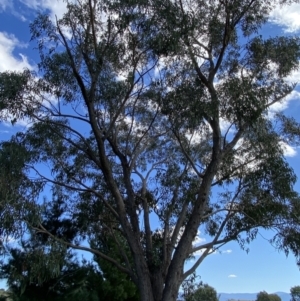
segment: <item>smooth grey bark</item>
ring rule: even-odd
[[[176,301],[180,285],[184,279],[183,278],[183,274],[184,264],[189,252],[192,245],[192,242],[196,235],[198,230],[199,224],[203,215],[207,202],[210,189],[215,173],[215,171],[218,165],[218,161],[211,163],[211,170],[203,180],[204,183],[202,183],[194,210],[185,228],[185,230],[180,240],[173,257],[169,268],[167,278],[166,278],[162,301]]]

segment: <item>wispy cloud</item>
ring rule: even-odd
[[[20,8],[19,6],[17,10],[14,6],[14,5],[16,1],[6,0],[0,0],[0,12],[9,12],[9,13],[23,21],[26,21],[27,19],[25,17],[21,12],[20,14]]]
[[[232,250],[230,249],[226,249],[228,250],[222,250],[221,253],[224,254],[228,254],[232,253]]]
[[[38,11],[48,11],[50,14],[50,16],[53,21],[57,18],[59,19],[66,13],[67,9],[67,3],[66,1],[56,0],[22,0],[20,1],[24,4],[29,8]]]
[[[12,6],[12,1],[8,0],[0,0],[0,9],[4,11],[8,8],[11,8]]]
[[[234,274],[230,274],[229,276],[228,274],[228,278],[236,278],[238,276]]]

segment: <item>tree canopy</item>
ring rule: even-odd
[[[14,124],[21,120],[29,122],[26,129],[0,145],[0,222],[3,227],[1,236],[21,239],[29,231],[46,237],[43,244],[53,259],[60,248],[71,248],[90,252],[124,273],[136,284],[142,301],[175,301],[182,282],[191,275],[208,255],[228,242],[237,241],[243,248],[255,238],[260,228],[276,230],[271,243],[287,252],[292,251],[299,261],[299,195],[293,188],[297,177],[284,156],[282,144],[299,145],[300,125],[292,117],[270,111],[273,105],[282,102],[296,86],[286,78],[299,67],[300,39],[291,35],[266,38],[258,34],[275,5],[287,5],[298,0],[150,0],[80,0],[67,2],[67,14],[54,22],[46,15],[39,15],[31,25],[32,39],[37,42],[40,59],[37,72],[5,72],[0,74],[0,119]],[[49,215],[49,203],[57,204],[64,211],[59,220],[45,223],[43,217]],[[199,245],[193,243],[199,231],[211,239]],[[185,269],[185,263],[198,250],[201,254],[189,269]],[[60,263],[52,260],[53,273],[59,273]],[[57,222],[58,228],[53,228],[53,222]]]
[[[205,284],[201,283],[200,285],[186,296],[185,295],[185,300],[188,301],[219,301],[216,290],[212,287],[207,284]]]
[[[138,301],[139,297],[137,292],[137,288],[127,275],[121,272],[110,263],[102,260],[95,255],[92,261],[88,261],[85,259],[79,260],[78,254],[74,253],[71,248],[66,248],[60,244],[54,244],[50,242],[51,238],[43,233],[38,233],[33,231],[29,237],[21,241],[19,246],[10,246],[6,248],[6,260],[1,264],[0,271],[0,279],[6,279],[9,293],[11,300],[16,301],[66,301],[70,300],[74,301],[78,300],[97,301],[101,300],[122,301]],[[71,229],[69,221],[59,220],[64,213],[61,202],[57,201],[49,204],[42,223],[53,233],[57,235],[59,231],[64,233],[65,239],[72,240],[75,234]],[[112,255],[114,253],[117,258],[118,254],[113,245],[114,241],[106,241],[106,247],[110,250],[102,250]],[[52,248],[50,252],[47,246],[52,244]]]
[[[268,294],[267,292],[263,291],[261,293],[260,291],[257,295],[256,301],[281,301],[281,298],[276,294]]]
[[[300,286],[295,286],[291,288],[290,291],[291,297],[291,301],[299,301],[300,299]]]

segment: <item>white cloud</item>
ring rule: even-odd
[[[283,27],[286,32],[295,32],[299,30],[300,30],[300,5],[299,3],[295,3],[291,5],[279,6],[279,5],[271,12],[270,19],[271,22]]]
[[[205,238],[201,237],[200,238],[201,233],[199,229],[197,232],[197,236],[195,238],[193,242],[193,246],[195,247],[205,242],[206,240]]]
[[[193,241],[193,247],[199,246],[200,244],[205,242],[206,240],[205,238],[201,237],[200,238],[201,233],[199,229],[197,232],[197,234]],[[178,234],[177,244],[179,240],[180,240],[183,233],[185,229],[185,227],[181,227]],[[172,234],[174,229],[173,227],[171,234]]]
[[[224,254],[228,254],[232,253],[232,250],[230,249],[226,249],[228,250],[222,250],[221,253]]]
[[[0,32],[0,72],[9,71],[23,71],[24,69],[28,69],[33,70],[34,66],[29,63],[27,58],[24,54],[20,53],[17,55],[13,54],[16,48],[23,48],[27,47],[27,45],[18,40],[14,35],[4,32]],[[23,126],[27,125],[29,121],[24,119],[25,120],[18,120],[17,125]],[[11,126],[10,122],[4,122],[4,125]],[[7,112],[4,110],[0,113],[6,116]]]
[[[47,11],[47,9],[50,13],[50,16],[53,21],[57,18],[60,19],[67,10],[66,5],[66,1],[58,0],[21,0],[23,4],[24,4],[28,7],[37,11]]]
[[[296,149],[291,146],[283,142],[280,142],[280,145],[284,153],[284,156],[287,157],[293,157],[297,155]]]
[[[198,230],[197,235],[194,240],[193,243],[193,248],[201,246],[201,244],[205,243],[206,241],[206,239],[202,237],[201,238],[201,234],[200,230]],[[200,256],[202,255],[205,250],[206,252],[206,248],[202,249],[201,249],[193,253],[193,256]],[[211,248],[209,254],[216,254],[217,252],[212,249]]]
[[[7,71],[7,70],[14,71],[21,71],[25,69],[23,68],[33,69],[33,67],[28,61],[27,57],[21,53],[19,53],[17,57],[13,53],[16,47],[17,48],[23,48],[27,45],[23,43],[18,40],[14,35],[6,33],[7,32],[0,32],[0,72]]]
[[[228,278],[236,278],[238,276],[234,274],[230,274],[229,276],[228,274]]]
[[[287,81],[292,84],[294,83],[298,83],[299,85],[300,79],[300,64],[299,62],[298,70],[294,70],[287,78]]]
[[[300,92],[293,90],[290,94],[281,101],[274,104],[270,106],[268,113],[268,117],[271,119],[273,119],[275,114],[284,110],[288,108],[291,101],[298,100],[299,102],[300,98]],[[300,80],[300,72],[299,74],[299,82]]]

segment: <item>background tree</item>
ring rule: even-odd
[[[9,261],[1,269],[1,276],[6,278],[9,288],[10,294],[10,298],[15,301],[47,301],[52,300],[56,301],[79,300],[83,300],[81,299],[92,301],[101,300],[102,291],[101,291],[103,279],[101,273],[96,271],[95,267],[86,264],[83,266],[67,258],[65,262],[57,276],[51,276],[51,270],[40,270],[40,272],[44,274],[48,273],[48,277],[43,279],[44,280],[33,278],[32,267],[25,265],[32,263],[34,268],[36,265],[37,254],[31,254],[34,258],[28,258],[28,253],[13,249]],[[43,255],[43,259],[47,259],[47,255]]]
[[[291,300],[294,301],[299,301],[300,299],[300,286],[295,286],[290,289],[291,296]]]
[[[5,289],[0,289],[0,301],[10,301],[9,298],[10,294],[9,292],[4,290]]]
[[[217,293],[215,289],[207,284],[203,284],[201,283],[194,291],[189,293],[185,298],[186,301],[204,301],[202,300],[211,301],[218,301],[219,299],[217,295]]]
[[[37,259],[42,257],[43,260],[47,260],[47,254],[38,254],[31,252],[27,248],[21,252],[19,249],[11,249],[9,261],[1,267],[1,278],[6,279],[10,293],[10,298],[15,301],[66,301],[71,300],[78,301],[82,300],[93,301],[103,300],[124,301],[138,301],[139,299],[135,285],[123,274],[117,271],[104,268],[104,272],[94,265],[85,261],[79,263],[75,256],[70,255],[66,256],[60,270],[53,275],[53,272],[45,267],[40,272],[44,278],[36,278],[34,269],[37,265]],[[38,267],[41,268],[41,263]]]
[[[96,301],[101,299],[116,301],[135,301],[139,300],[136,287],[124,273],[122,273],[109,263],[94,257],[94,263],[83,260],[79,263],[78,254],[74,254],[70,248],[65,248],[65,246],[54,241],[49,236],[42,233],[32,232],[30,237],[22,241],[20,247],[10,247],[6,249],[6,261],[1,265],[0,272],[0,278],[6,280],[10,292],[11,298],[15,301],[56,301],[79,300]],[[59,187],[53,194],[53,199],[49,202],[44,201],[44,206],[43,223],[52,234],[58,237],[70,240],[76,235],[75,227],[70,219],[64,216],[64,202]],[[104,252],[114,253],[116,247],[112,246],[113,240],[105,244],[106,248],[99,246]]]
[[[281,298],[276,294],[268,294],[267,292],[263,291],[261,293],[260,291],[257,295],[256,301],[281,301]]]
[[[243,248],[255,238],[260,228],[276,230],[272,242],[288,253],[291,249],[299,260],[299,195],[292,189],[297,177],[284,158],[282,144],[298,145],[300,126],[294,119],[279,113],[270,118],[269,111],[273,105],[282,101],[295,88],[285,78],[299,67],[300,47],[299,37],[274,37],[266,39],[257,34],[267,19],[274,5],[286,5],[295,1],[288,0],[172,1],[134,1],[83,0],[68,3],[67,13],[53,24],[47,16],[40,15],[31,26],[32,38],[37,41],[40,57],[38,76],[28,71],[21,73],[0,73],[0,117],[13,123],[25,118],[30,124],[26,131],[18,133],[10,141],[2,142],[0,150],[0,178],[1,206],[0,221],[3,226],[3,236],[22,237],[27,230],[48,237],[44,245],[54,252],[64,247],[87,251],[115,266],[136,284],[142,301],[175,301],[182,282],[194,273],[206,256],[230,241],[237,241]],[[51,224],[44,223],[43,216],[48,214],[40,199],[50,188],[59,194],[59,199],[53,198],[53,203],[62,202],[63,216],[72,221],[64,228],[75,234],[70,239],[64,231],[54,233]],[[201,250],[202,254],[188,270],[184,270],[185,263],[195,252]],[[197,246],[192,245],[199,229],[208,237],[206,242]],[[111,240],[116,247],[112,254],[104,252]],[[223,190],[217,194],[215,187]],[[54,267],[60,265],[51,261]]]

